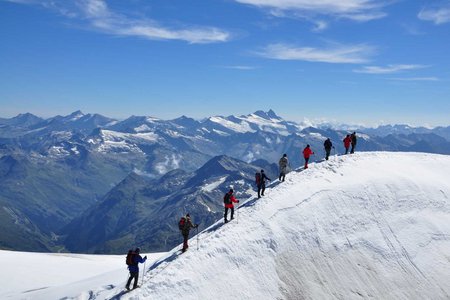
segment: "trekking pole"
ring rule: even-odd
[[[197,228],[197,252],[199,249],[199,237],[198,228],[198,224],[196,230]]]
[[[141,287],[143,285],[144,275],[146,262],[145,260],[144,264],[143,269],[141,283]]]

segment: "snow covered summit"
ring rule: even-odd
[[[450,199],[450,157],[441,155],[393,153],[363,153],[350,156],[333,158],[327,162],[312,165],[307,171],[289,173],[286,182],[274,186],[266,191],[266,197],[241,207],[238,218],[231,223],[203,232],[199,238],[199,251],[196,250],[196,239],[191,240],[191,250],[171,262],[162,264],[147,273],[142,289],[129,294],[130,298],[139,295],[139,299],[269,299],[355,299],[364,298],[391,299],[447,299],[450,295]]]
[[[176,249],[147,269],[141,289],[123,294],[123,285],[89,291],[90,299],[116,299],[119,294],[122,299],[377,299],[448,299],[450,295],[450,180],[450,156],[428,154],[372,152],[330,158],[330,161],[311,164],[309,170],[290,172],[283,183],[274,182],[266,191],[266,197],[241,202],[234,221],[224,225],[220,221],[200,233],[198,241],[195,237],[190,240],[190,250],[180,256]],[[46,291],[41,291],[40,296],[44,300]]]

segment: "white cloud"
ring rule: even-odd
[[[234,0],[237,2],[255,6],[272,10],[276,10],[307,13],[317,15],[327,15],[336,17],[345,18],[361,21],[367,21],[384,17],[387,15],[379,10],[388,3],[384,1],[364,0],[294,0]]]
[[[425,8],[420,11],[418,15],[418,18],[422,20],[429,21],[430,21],[438,25],[450,22],[450,5],[449,5],[437,8]]]
[[[23,4],[34,4],[38,2],[35,0],[5,0],[3,1],[9,2]]]
[[[182,28],[171,28],[159,24],[153,20],[145,19],[134,19],[113,11],[108,6],[106,0],[79,0],[72,2],[62,2],[46,0],[42,1],[28,0],[6,0],[8,1],[23,4],[38,4],[42,6],[53,10],[67,17],[73,18],[77,18],[86,22],[89,28],[105,33],[122,36],[133,36],[140,37],[152,40],[178,40],[185,41],[189,43],[206,43],[225,42],[231,39],[231,34],[224,30],[215,27],[193,26],[185,26]]]
[[[413,35],[422,35],[426,33],[422,30],[420,28],[417,24],[406,23],[402,23],[400,24],[408,34]]]
[[[224,42],[228,41],[230,38],[230,34],[217,28],[194,28],[177,30],[175,29],[171,29],[144,23],[139,24],[130,24],[124,28],[116,27],[115,24],[106,24],[107,26],[106,30],[110,31],[115,34],[133,36],[139,36],[144,38],[153,39],[176,40],[183,40],[192,43],[201,43]]]
[[[375,50],[373,47],[364,44],[356,45],[339,45],[322,49],[310,47],[299,47],[283,44],[270,44],[263,51],[256,53],[259,55],[267,58],[283,60],[296,60],[314,62],[337,63],[350,63],[355,64],[367,62]]]
[[[365,22],[369,21],[383,18],[387,16],[387,14],[383,12],[370,12],[372,13],[368,13],[350,14],[345,14],[340,17],[345,18],[347,18],[356,21],[361,22]]]
[[[435,77],[411,77],[409,78],[390,78],[391,80],[404,81],[439,81],[439,78]]]
[[[85,13],[87,17],[96,18],[101,18],[112,17],[112,13],[110,12],[108,7],[105,1],[103,0],[84,0],[78,2],[81,8]]]
[[[191,43],[204,43],[223,42],[228,41],[231,37],[229,33],[220,29],[213,27],[188,27],[181,29],[176,29],[164,27],[151,20],[134,20],[110,11],[104,0],[83,0],[80,4],[85,13],[87,18],[91,19],[91,25],[95,28],[108,33],[127,36],[136,36],[154,40],[182,40]]]
[[[407,70],[411,70],[424,68],[429,67],[424,65],[402,64],[396,64],[392,65],[388,65],[384,67],[378,66],[365,66],[361,69],[358,69],[352,70],[357,73],[378,74],[386,74],[399,72]]]
[[[224,68],[228,69],[245,70],[253,70],[258,68],[253,66],[236,65],[231,65],[233,66],[221,66]]]
[[[324,21],[320,20],[314,22],[316,26],[315,27],[313,30],[313,31],[318,32],[325,30],[327,27],[328,29],[328,23]]]

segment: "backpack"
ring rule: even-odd
[[[231,204],[230,195],[231,194],[227,193],[224,195],[224,204]]]
[[[135,265],[135,261],[134,259],[136,255],[136,254],[133,250],[129,250],[127,255],[126,258],[126,265],[131,266],[131,265]]]
[[[179,228],[179,230],[183,230],[185,226],[186,222],[186,219],[183,215],[183,218],[182,216],[178,224]]]
[[[259,172],[258,171],[255,175],[255,180],[257,186],[258,184],[258,187],[261,183],[261,173]]]

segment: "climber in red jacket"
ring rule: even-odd
[[[303,154],[305,161],[304,169],[307,169],[308,167],[308,163],[310,156],[314,154],[314,153],[311,149],[309,144],[304,148],[303,153]]]
[[[349,148],[352,141],[352,139],[350,135],[348,133],[347,135],[344,139],[343,141],[344,143],[345,150],[345,154],[348,154]]]

